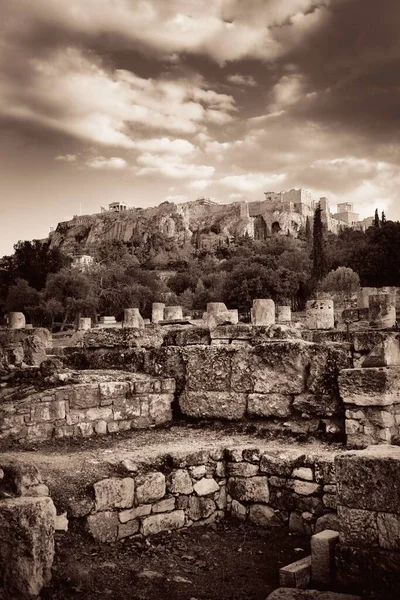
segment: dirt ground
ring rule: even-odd
[[[103,598],[115,600],[265,600],[266,596],[278,586],[278,569],[309,554],[309,540],[301,536],[288,534],[287,529],[267,530],[228,520],[219,523],[204,527],[196,527],[171,533],[166,532],[144,540],[128,538],[123,542],[109,545],[96,543],[77,530],[58,535],[56,555],[51,586],[42,592],[42,600],[97,600]]]

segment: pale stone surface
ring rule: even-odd
[[[92,323],[91,318],[81,317],[78,321],[78,331],[85,331],[91,329]]]
[[[287,323],[291,322],[291,307],[287,305],[278,305],[276,308],[276,322],[279,323]]]
[[[267,528],[283,527],[284,523],[277,515],[273,508],[269,506],[262,504],[256,504],[258,503],[250,505],[249,511],[249,520],[256,525]]]
[[[190,519],[194,521],[197,521],[201,519],[205,519],[215,512],[216,508],[215,502],[210,498],[191,496],[188,503],[188,507],[185,512]]]
[[[163,303],[153,303],[152,306],[152,317],[151,319],[152,323],[157,323],[164,320],[164,314],[165,304]]]
[[[385,406],[400,403],[400,367],[385,368],[371,367],[372,368],[344,369],[339,373],[338,379],[340,395],[345,403],[360,406]]]
[[[55,527],[55,531],[61,531],[65,532],[68,531],[68,523],[67,512],[65,512],[61,514],[56,516],[55,519],[54,525]]]
[[[380,294],[378,295],[370,295],[369,300],[369,314],[370,324],[376,327],[383,328],[387,328],[394,327],[396,320],[396,309],[393,297],[391,294]]]
[[[307,467],[299,467],[294,469],[292,473],[292,477],[308,481],[313,481],[313,472],[311,468]]]
[[[306,302],[306,320],[308,329],[322,329],[322,330],[334,328],[334,305],[333,300],[327,299],[322,299],[320,300],[311,300]]]
[[[140,526],[139,521],[135,520],[133,520],[123,524],[119,524],[118,527],[117,539],[119,540],[134,535],[139,532],[139,528]]]
[[[178,320],[182,320],[183,318],[183,314],[182,307],[180,306],[165,306],[164,311],[164,320],[167,321]]]
[[[334,554],[335,546],[339,540],[339,533],[332,530],[325,530],[316,534],[311,537],[311,573],[313,582],[320,584],[326,585],[333,584],[335,577],[335,567]]]
[[[189,470],[191,477],[197,480],[200,479],[206,475],[206,466],[204,465],[199,465],[197,466],[189,467]]]
[[[124,309],[124,313],[123,328],[136,328],[140,329],[144,328],[144,322],[142,317],[138,308],[128,308]]]
[[[315,494],[321,491],[321,487],[319,484],[311,482],[299,480],[288,480],[287,486],[294,491],[297,495],[307,496]]]
[[[228,480],[228,492],[235,500],[246,502],[257,502],[268,503],[269,499],[268,477],[256,476],[256,477],[244,478],[235,477]]]
[[[120,511],[118,514],[120,523],[126,523],[137,518],[149,515],[151,512],[152,508],[151,504],[146,504],[127,510]]]
[[[291,413],[291,405],[293,401],[293,395],[272,393],[268,394],[253,393],[248,396],[247,412],[250,415],[265,417],[270,417],[287,418]]]
[[[153,473],[149,473],[145,475],[139,476],[135,479],[136,485],[136,500],[138,504],[147,504],[161,499],[165,495],[166,489],[166,485],[165,476],[159,472],[155,472]]]
[[[276,590],[269,595],[266,600],[361,600],[360,596],[332,592],[328,591],[312,590],[305,590],[290,588],[285,588],[283,587]]]
[[[54,551],[54,527],[56,512],[53,502],[50,498],[14,498],[0,501],[0,596],[10,600],[16,598],[32,599],[38,596],[43,586],[50,582]]]
[[[265,325],[267,326],[275,324],[275,304],[273,300],[269,299],[255,299],[252,306],[251,313],[251,321],[253,325]]]
[[[306,589],[310,582],[311,576],[311,556],[307,556],[286,566],[281,568],[279,571],[279,580],[280,586],[285,587],[301,589]]]
[[[89,532],[95,540],[104,543],[111,543],[117,541],[119,521],[117,512],[106,511],[87,516],[87,526]]]
[[[212,478],[203,478],[196,482],[193,486],[194,490],[198,496],[205,496],[219,491],[219,486],[217,482]]]
[[[125,478],[121,479],[117,478],[110,478],[99,481],[94,484],[96,511],[101,511],[113,508],[128,508],[132,507],[134,498],[135,484],[133,478]]]
[[[25,328],[26,324],[26,322],[25,315],[21,312],[11,312],[9,313],[8,314],[8,327],[13,330],[17,329],[21,329]]]
[[[193,486],[192,481],[188,472],[186,469],[178,469],[171,474],[168,481],[167,488],[170,493],[175,494],[183,494],[187,495],[193,493]]]
[[[204,418],[219,418],[229,420],[238,420],[244,417],[246,410],[246,394],[242,393],[228,392],[204,391],[185,391],[179,398],[179,403],[182,413],[191,417]]]
[[[144,518],[141,524],[141,532],[146,536],[158,533],[162,531],[168,531],[178,529],[184,526],[185,522],[185,514],[183,510],[175,510],[175,511],[153,515]]]
[[[152,513],[156,514],[157,513],[169,512],[175,509],[175,499],[174,497],[172,498],[168,498],[160,501],[152,505]]]
[[[232,517],[242,521],[245,521],[247,517],[247,512],[246,507],[237,501],[237,500],[233,499],[231,505],[231,515]]]
[[[222,302],[208,302],[207,305],[206,309],[208,314],[212,315],[216,315],[227,311],[227,309],[226,305]]]
[[[229,463],[227,466],[227,475],[230,477],[252,477],[258,474],[259,470],[259,465],[246,462],[241,462],[237,463]]]
[[[399,334],[392,334],[375,346],[361,364],[362,368],[371,367],[383,367],[400,366],[400,351]]]

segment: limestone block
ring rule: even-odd
[[[117,538],[118,540],[123,539],[127,537],[129,537],[138,533],[140,525],[138,520],[132,520],[126,523],[118,525]]]
[[[135,481],[136,491],[136,502],[139,504],[146,504],[162,499],[166,492],[166,485],[165,476],[159,472],[154,472],[153,473],[149,473],[137,477]]]
[[[233,498],[241,502],[258,502],[267,504],[269,500],[269,494],[268,477],[257,476],[256,477],[246,478],[240,477],[230,478],[228,481],[228,492]]]
[[[291,307],[286,305],[278,305],[276,308],[276,322],[279,323],[287,323],[291,322]]]
[[[336,545],[339,540],[339,536],[338,532],[331,530],[325,530],[316,534],[311,537],[311,574],[313,582],[324,585],[328,585],[333,583],[335,579],[335,559],[334,554]]]
[[[394,481],[400,481],[400,447],[380,445],[368,448],[360,451],[344,453],[336,456],[335,462],[337,485],[338,504],[350,507],[373,511],[400,514],[400,486],[393,485]]]
[[[311,300],[306,302],[306,323],[308,329],[334,329],[334,305],[333,300],[327,299],[322,299],[320,300]]]
[[[281,568],[279,571],[279,583],[281,587],[304,589],[308,588],[311,578],[311,556],[307,556],[286,566]]]
[[[230,477],[252,477],[258,474],[259,470],[259,464],[252,464],[248,462],[239,462],[237,463],[229,463],[226,468],[227,476]]]
[[[78,331],[85,331],[91,329],[92,325],[92,323],[91,318],[81,317],[78,321],[78,328],[77,326]]]
[[[256,525],[261,527],[270,528],[283,527],[284,525],[283,521],[280,519],[276,513],[276,511],[269,506],[262,504],[256,504],[258,503],[250,505],[249,511],[249,520]]]
[[[358,406],[382,406],[400,403],[400,367],[382,368],[375,368],[371,367],[366,369],[343,369],[339,374],[338,378],[340,394],[344,402],[348,404],[354,404]]]
[[[21,312],[12,312],[8,313],[8,327],[13,330],[17,329],[21,329],[25,328],[26,324],[25,315]]]
[[[189,471],[192,478],[197,480],[200,479],[206,475],[207,470],[205,465],[197,465],[199,466],[195,466],[189,467]]]
[[[371,295],[369,298],[369,315],[370,325],[381,328],[390,328],[395,326],[396,320],[396,309],[394,300],[392,294],[381,294],[377,295]]]
[[[369,309],[369,296],[372,295],[376,294],[376,288],[364,287],[360,287],[357,293],[357,308],[362,309]]]
[[[190,452],[186,450],[172,453],[170,456],[173,466],[178,468],[190,466],[194,466],[203,465],[207,463],[210,457],[210,452],[207,450],[201,449]]]
[[[100,403],[102,406],[112,404],[113,400],[124,398],[126,397],[130,390],[129,384],[128,382],[112,381],[105,382],[99,382]]]
[[[56,516],[54,525],[55,527],[55,531],[61,531],[65,532],[68,531],[68,524],[69,524],[67,516],[67,512],[65,512],[61,514]]]
[[[193,486],[195,493],[199,496],[205,496],[219,491],[219,486],[217,482],[212,478],[203,478],[196,482]]]
[[[216,511],[216,505],[214,501],[210,498],[191,496],[189,499],[188,506],[186,510],[186,514],[192,521],[196,521],[207,518]]]
[[[291,413],[291,405],[293,401],[293,396],[290,395],[272,393],[270,394],[249,394],[248,399],[247,411],[250,416],[273,417],[283,418],[288,417]]]
[[[54,551],[54,526],[56,515],[56,510],[51,498],[14,498],[0,501],[0,597],[8,599],[21,598],[26,599],[37,598],[43,586],[50,582]]]
[[[298,467],[293,470],[291,477],[296,478],[308,481],[313,481],[314,477],[312,468],[307,467]]]
[[[120,511],[118,514],[120,523],[126,523],[128,522],[150,514],[152,509],[152,504],[147,504],[143,505],[131,509]]]
[[[207,313],[210,315],[216,315],[227,311],[227,308],[225,304],[221,302],[210,302],[208,303],[207,304]]]
[[[67,511],[68,516],[75,518],[79,518],[83,517],[87,515],[92,511],[94,507],[94,501],[90,497],[78,498],[73,497],[68,500]]]
[[[289,479],[287,483],[287,487],[293,490],[297,494],[303,496],[309,496],[314,495],[320,493],[322,489],[321,485],[312,482],[293,479]]]
[[[193,491],[193,486],[191,478],[187,470],[185,469],[179,469],[171,473],[167,486],[168,491],[173,494],[191,494]]]
[[[123,328],[133,328],[144,329],[144,322],[142,317],[138,308],[128,308],[124,309],[124,313]]]
[[[282,477],[289,477],[295,467],[301,466],[306,458],[304,452],[287,450],[283,452],[266,452],[261,455],[260,464],[260,471],[267,474]]]
[[[151,421],[154,425],[159,425],[170,422],[172,419],[172,409],[171,405],[174,400],[174,394],[149,394],[149,414]]]
[[[400,550],[400,514],[378,513],[376,519],[378,534],[379,547],[389,550]]]
[[[324,530],[329,529],[333,530],[338,531],[340,526],[338,517],[336,513],[327,513],[317,518],[315,525],[315,533],[318,533]]]
[[[185,512],[182,510],[176,510],[168,513],[162,513],[146,517],[142,520],[141,527],[141,532],[146,536],[156,534],[162,531],[169,531],[178,529],[184,526],[185,522]]]
[[[141,400],[139,396],[132,396],[134,397],[122,398],[115,398],[113,401],[113,409],[112,413],[115,420],[121,420],[129,418],[138,417],[141,415]]]
[[[165,306],[164,311],[164,321],[182,320],[183,318],[183,314],[182,307],[180,306]]]
[[[214,391],[228,392],[230,388],[231,360],[235,351],[230,347],[212,347],[190,346],[183,349],[183,357],[186,364],[186,391]]]
[[[152,317],[151,319],[152,323],[159,323],[159,322],[164,320],[164,314],[165,304],[163,303],[153,303],[152,306]]]
[[[171,498],[168,498],[155,503],[152,507],[152,513],[154,514],[166,512],[169,512],[175,509],[175,497]]]
[[[363,368],[370,367],[385,367],[400,366],[400,346],[398,334],[392,334],[375,346],[364,360],[361,365]]]
[[[237,308],[232,310],[226,310],[222,312],[215,314],[211,314],[207,312],[203,313],[203,320],[210,330],[214,330],[216,328],[220,326],[229,325],[234,325],[238,324],[239,318]],[[224,340],[220,339],[219,341],[221,342]]]
[[[246,410],[246,394],[242,393],[228,392],[204,391],[188,391],[181,394],[179,398],[179,405],[182,413],[188,416],[199,418],[210,418],[232,420],[239,420],[244,417]]]
[[[117,541],[118,533],[119,521],[117,512],[109,511],[106,511],[87,516],[87,526],[89,532],[95,540],[104,543],[111,543]]]
[[[125,478],[121,479],[117,478],[109,478],[97,482],[94,484],[95,500],[95,505],[96,511],[102,511],[113,508],[129,508],[133,506],[135,483],[132,478]]]
[[[269,299],[254,299],[251,311],[251,321],[253,325],[265,325],[267,326],[275,324],[275,304],[273,300]]]
[[[339,521],[340,541],[343,543],[368,546],[378,546],[378,541],[377,515],[375,512],[356,508],[349,508],[338,504],[337,511]]]
[[[236,519],[241,521],[245,521],[247,517],[247,511],[246,507],[237,501],[238,500],[233,499],[231,505],[231,516]]]
[[[89,408],[96,407],[100,405],[100,396],[99,387],[97,383],[95,384],[76,384],[71,388],[69,404],[71,409],[84,409]]]

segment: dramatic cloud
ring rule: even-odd
[[[144,176],[157,174],[168,178],[177,179],[195,178],[194,179],[208,178],[213,175],[215,170],[213,166],[208,166],[196,164],[187,164],[180,155],[161,156],[149,153],[138,156],[137,162],[140,167],[137,171],[137,175]]]
[[[272,174],[254,173],[245,173],[247,174],[227,176],[222,179],[218,182],[224,186],[246,192],[253,192],[259,190],[263,190],[267,188],[274,188],[278,185],[281,185],[285,178],[285,174],[276,175]]]
[[[73,154],[68,154],[64,155],[59,155],[55,157],[55,160],[58,161],[70,162],[74,162],[77,160],[77,156]]]
[[[253,87],[257,85],[257,83],[254,78],[253,76],[249,75],[238,74],[234,74],[232,75],[228,75],[227,77],[227,81],[235,85]]]
[[[117,157],[106,158],[101,156],[99,156],[88,160],[85,164],[89,167],[93,169],[108,169],[119,170],[127,168],[127,163],[124,159]]]

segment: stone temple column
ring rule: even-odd
[[[144,323],[143,319],[140,314],[139,308],[129,308],[124,310],[124,315],[123,328],[144,328]]]
[[[286,305],[281,305],[276,307],[276,321],[279,323],[287,323],[291,322],[291,307]]]
[[[163,303],[153,303],[152,306],[152,317],[151,319],[152,323],[157,323],[164,320],[164,314],[165,304]]]
[[[394,327],[396,322],[396,310],[393,295],[391,294],[381,294],[377,295],[371,295],[369,298],[369,319],[371,325],[382,328],[387,328]]]
[[[260,325],[269,326],[275,324],[275,304],[273,300],[269,299],[254,299],[253,302],[253,307],[251,310],[251,321],[253,325]]]
[[[322,299],[318,300],[311,300],[306,303],[306,323],[308,329],[320,329],[322,330],[334,328],[334,302],[330,299]]]
[[[20,329],[25,328],[26,324],[26,320],[24,314],[21,312],[12,312],[8,313],[8,327],[11,329]]]
[[[80,317],[78,321],[78,330],[80,331],[85,330],[83,331],[88,330],[90,329],[92,325],[91,318]]]
[[[178,320],[182,320],[183,318],[183,314],[182,307],[180,306],[166,306],[164,312],[164,320],[169,321]]]

